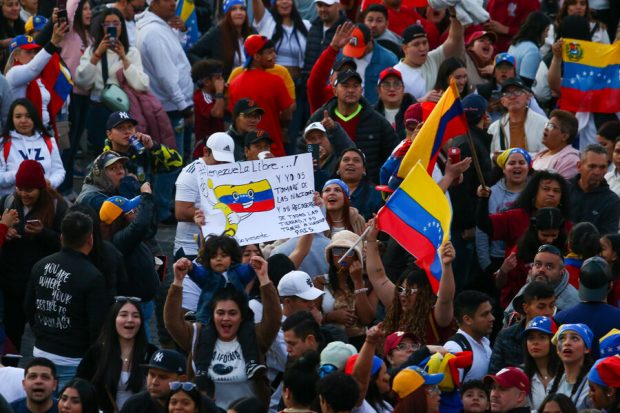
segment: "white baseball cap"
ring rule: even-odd
[[[306,127],[304,131],[304,138],[310,131],[315,130],[319,130],[323,132],[324,133],[326,133],[326,130],[324,126],[323,126],[321,122],[313,122]]]
[[[341,2],[338,0],[314,0],[314,3],[323,3],[329,5],[333,5]]]
[[[291,271],[281,278],[278,285],[278,292],[281,297],[286,297],[295,296],[305,300],[311,301],[319,297],[324,294],[324,292],[314,287],[311,277],[307,273],[300,271]]]
[[[235,161],[234,156],[234,150],[235,146],[232,137],[226,133],[222,132],[216,132],[209,136],[207,140],[206,145],[212,152],[214,159],[221,162],[226,162],[231,163]]]

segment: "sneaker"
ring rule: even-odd
[[[259,364],[255,361],[252,360],[246,363],[246,374],[248,379],[251,379],[257,372],[262,370],[266,370],[266,366],[264,365]]]

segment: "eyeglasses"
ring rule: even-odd
[[[196,384],[192,382],[185,382],[175,381],[169,383],[169,387],[171,391],[177,391],[181,389],[184,391],[191,391],[195,389],[196,388]]]
[[[548,131],[551,131],[556,129],[560,129],[560,127],[559,126],[554,124],[550,122],[547,122],[545,125],[544,129]]]
[[[539,247],[537,251],[538,253],[542,253],[544,252],[553,254],[563,258],[563,256],[561,252],[556,246],[549,244],[544,244]]]
[[[398,294],[402,296],[408,296],[417,293],[418,289],[416,288],[411,288],[399,286],[400,287],[397,287]]]
[[[343,256],[346,254],[347,257],[353,257],[355,253],[355,250],[350,251],[347,255],[347,251],[349,251],[349,248],[343,247],[333,247],[332,250],[332,254],[335,256]]]
[[[379,85],[383,89],[399,89],[403,87],[403,82],[399,81],[395,81],[393,82],[383,82]]]
[[[142,299],[138,297],[130,296],[115,296],[114,299],[116,303],[123,302],[141,303],[142,301]]]
[[[319,374],[320,378],[322,378],[338,370],[339,369],[335,366],[331,364],[325,364],[321,366],[319,370]]]
[[[441,392],[441,391],[437,385],[433,385],[431,386],[425,386],[425,390],[429,395],[436,394],[440,394]]]
[[[514,90],[510,92],[506,92],[502,93],[502,96],[505,97],[519,97],[526,93],[524,90],[517,89],[519,90]]]
[[[419,346],[415,344],[411,343],[404,343],[400,342],[396,347],[397,350],[404,351],[414,351],[418,350]]]

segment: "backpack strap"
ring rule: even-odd
[[[3,145],[3,156],[5,164],[7,163],[11,147],[11,141],[10,137],[4,137],[2,145]],[[51,156],[53,147],[52,144],[51,137],[47,135],[43,135],[43,138],[50,154]]]
[[[446,341],[453,341],[459,345],[463,351],[471,351],[473,357],[473,351],[469,342],[465,336],[461,333],[456,333]],[[470,370],[472,366],[468,366],[463,369],[463,376],[461,382],[463,381]]]

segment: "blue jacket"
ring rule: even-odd
[[[215,294],[223,288],[229,283],[233,285],[238,291],[245,293],[245,287],[256,275],[253,268],[248,264],[236,264],[231,266],[226,273],[226,277],[220,273],[213,271],[194,261],[192,270],[188,274],[191,280],[201,288],[201,292],[198,303],[196,316],[198,321],[205,325],[209,323],[212,315],[209,306]]]
[[[379,99],[377,88],[380,72],[389,67],[392,67],[398,63],[398,59],[396,55],[373,40],[374,45],[372,58],[365,70],[364,77],[364,97],[370,104],[375,105]]]

